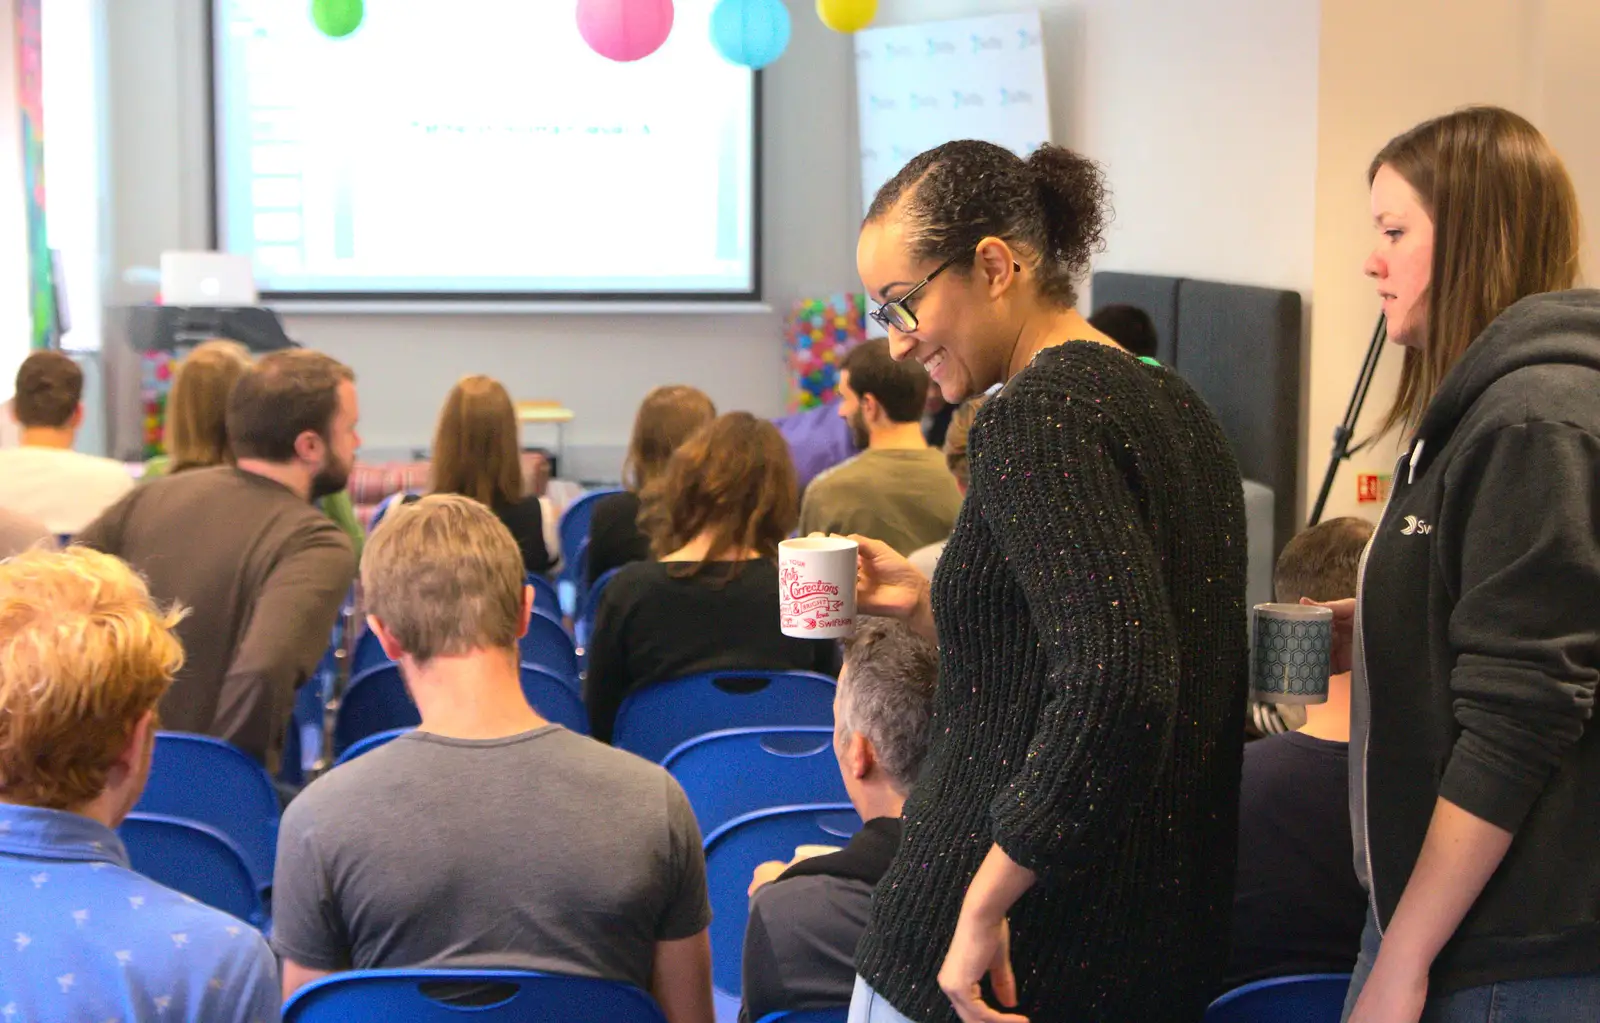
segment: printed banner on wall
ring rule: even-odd
[[[25,195],[31,327],[30,346],[34,348],[49,347],[55,339],[55,312],[51,257],[48,242],[46,215],[43,134],[43,103],[41,29],[41,0],[15,0],[19,116],[21,131]]]
[[[991,141],[1025,156],[1050,138],[1050,120],[1040,15],[1037,11],[862,30],[855,38],[864,213],[880,187],[918,153],[948,141],[969,138]]]

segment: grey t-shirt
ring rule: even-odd
[[[538,970],[624,981],[649,989],[655,943],[691,937],[708,927],[710,915],[701,837],[687,799],[677,782],[660,767],[552,724],[497,740],[471,741],[413,732],[334,770],[308,787],[288,808],[281,823],[273,899],[274,945],[281,956],[308,968],[324,970],[420,967],[485,967]]]

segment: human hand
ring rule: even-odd
[[[927,607],[929,600],[929,582],[909,561],[887,544],[861,535],[852,535],[848,538],[858,544],[857,609],[860,613],[910,620]]]
[[[986,974],[997,999],[1003,1007],[1014,1008],[1018,1001],[1016,983],[1009,956],[1009,926],[1006,918],[988,919],[964,909],[959,919],[946,957],[938,975],[938,982],[960,1019],[968,1023],[1028,1023],[1028,1018],[1019,1014],[998,1012],[982,1000],[981,980]]]
[[[1333,611],[1332,638],[1330,649],[1331,674],[1340,674],[1353,670],[1353,642],[1354,622],[1357,600],[1349,598],[1326,602],[1320,602],[1302,597],[1300,601],[1301,605],[1326,607]]]
[[[791,864],[781,861],[768,861],[760,864],[754,870],[752,882],[748,888],[747,895],[753,897],[758,888],[774,881],[786,871]]]
[[[1349,1023],[1418,1023],[1425,1006],[1428,983],[1428,973],[1426,969],[1417,970],[1398,966],[1395,959],[1385,959],[1380,953],[1349,1018]]]

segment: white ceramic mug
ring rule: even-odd
[[[785,635],[801,638],[830,639],[847,637],[854,634],[858,546],[855,541],[835,536],[817,536],[785,540],[780,543],[778,561],[779,574],[780,628]]]

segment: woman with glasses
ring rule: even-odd
[[[969,434],[970,491],[932,584],[886,546],[861,538],[860,609],[900,617],[940,644],[935,745],[906,809],[904,845],[875,894],[872,919],[859,951],[851,1021],[1199,1020],[1221,981],[1227,958],[1245,693],[1245,526],[1240,477],[1218,423],[1195,392],[1176,375],[1127,353],[1074,310],[1075,284],[1100,241],[1107,210],[1102,177],[1093,162],[1048,145],[1025,160],[989,143],[963,140],[920,154],[879,191],[860,234],[857,266],[897,358],[918,358],[952,403],[1003,385],[982,407]]]

